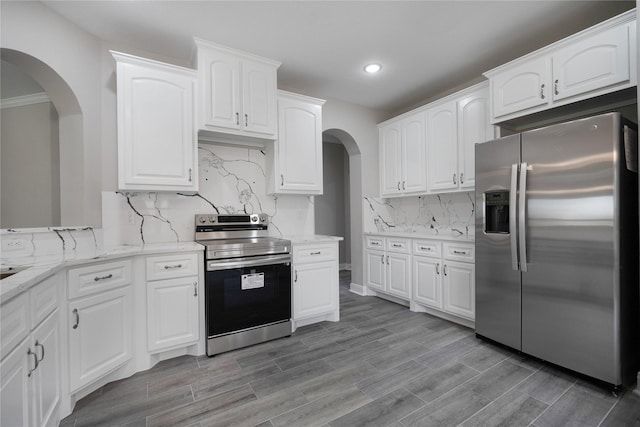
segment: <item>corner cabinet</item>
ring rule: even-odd
[[[530,114],[588,99],[636,86],[637,82],[636,63],[636,13],[633,9],[504,65],[484,73],[490,80],[491,90],[491,123],[499,123]]]
[[[111,52],[117,63],[117,110],[118,132],[118,189],[123,190],[164,191],[198,191],[197,164],[197,136],[195,126],[195,101],[196,71],[113,51]]]
[[[319,195],[323,193],[322,147],[322,106],[325,101],[318,99],[283,91],[278,91],[278,137],[275,142],[267,144],[267,158],[268,194],[292,194]]]
[[[198,128],[201,139],[217,142],[232,142],[242,140],[275,140],[277,133],[277,70],[281,63],[272,60],[236,50],[218,44],[195,38],[199,87],[199,107]]]

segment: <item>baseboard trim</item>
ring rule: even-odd
[[[367,296],[366,290],[364,286],[351,282],[350,285],[349,291],[360,296]]]
[[[352,269],[351,264],[349,263],[343,263],[339,264],[339,270],[346,270],[351,271]]]

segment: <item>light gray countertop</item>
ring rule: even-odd
[[[417,239],[435,240],[446,241],[450,241],[464,243],[474,243],[475,241],[474,236],[463,236],[431,234],[424,233],[406,232],[365,232],[364,235],[387,237],[397,237]]]
[[[315,243],[336,242],[344,240],[344,238],[339,236],[319,235],[286,235],[282,237],[289,240],[294,244]]]

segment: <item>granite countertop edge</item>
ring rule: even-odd
[[[433,234],[414,232],[365,232],[364,235],[367,236],[398,237],[417,239],[434,240],[457,242],[466,243],[475,243],[475,237],[471,236],[457,235],[447,235]]]

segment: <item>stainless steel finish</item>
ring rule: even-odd
[[[228,260],[211,260],[207,261],[207,271],[214,271],[245,267],[284,263],[291,263],[291,254],[282,254],[280,255],[273,255],[239,258],[235,258]]]
[[[36,340],[35,343],[35,347],[40,347],[42,352],[42,355],[38,361],[40,362],[44,360],[45,354],[45,350],[44,345],[43,345]]]
[[[518,203],[518,220],[519,250],[520,271],[527,272],[527,253],[526,246],[527,242],[526,235],[527,224],[526,213],[526,202],[527,198],[525,196],[526,192],[527,172],[528,167],[527,162],[523,162],[520,166],[519,198]]]
[[[182,268],[182,264],[179,264],[175,265],[165,265],[164,268],[166,270],[173,269],[177,269]]]
[[[544,91],[545,85],[546,84],[541,84],[540,91],[540,97],[541,99],[545,99]]]
[[[616,386],[624,384],[637,369],[640,360],[637,341],[638,315],[638,175],[627,168],[622,119],[618,113],[609,113],[526,132],[476,146],[476,333],[541,359],[567,368]],[[484,193],[509,186],[510,190],[509,235],[484,232]],[[514,249],[517,242],[520,271],[515,271]],[[514,171],[517,164],[521,165],[517,185]],[[519,190],[514,200],[516,184]],[[517,213],[512,210],[517,202]]]
[[[290,320],[274,323],[254,328],[238,331],[232,333],[216,336],[209,337],[207,343],[207,354],[210,356],[243,347],[287,336],[291,335],[292,328]]]
[[[77,309],[74,309],[72,312],[75,317],[75,322],[73,326],[72,327],[73,329],[77,329],[79,325],[79,313]]]
[[[509,227],[512,264],[512,269],[518,271],[519,269],[519,264],[517,242],[517,218],[516,213],[517,205],[517,187],[518,165],[517,163],[512,164],[511,173],[509,204],[509,216],[510,220]]]
[[[513,189],[512,164],[520,164],[520,135],[513,135],[504,138],[476,145],[476,231],[475,235],[476,257],[476,314],[475,327],[478,334],[517,349],[521,348],[521,289],[520,285],[521,271],[512,269],[512,240],[515,233],[514,227],[516,220],[515,216],[511,211],[516,205],[513,201],[510,203],[510,233],[485,233],[486,226],[484,215],[486,204],[485,193],[491,191],[510,191],[510,201],[517,188]]]
[[[32,352],[30,348],[29,348],[27,352],[27,356],[32,355],[34,356],[34,361],[35,363],[34,368],[28,371],[28,377],[31,377],[31,375],[38,367],[39,363],[38,358],[35,352]]]
[[[98,276],[94,277],[94,281],[98,282],[97,281],[109,279],[113,277],[113,274],[109,273],[111,274],[109,274],[105,276]]]

